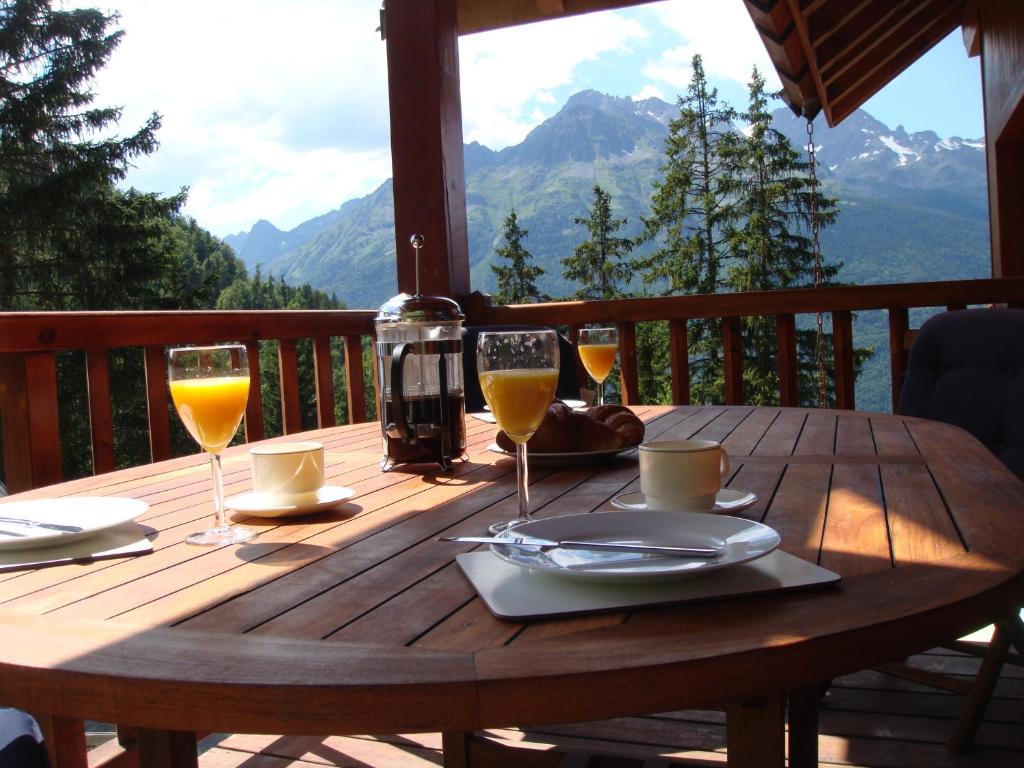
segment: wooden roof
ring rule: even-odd
[[[743,0],[783,83],[784,98],[797,114],[812,117],[823,109],[830,126],[840,122],[962,23],[966,0]]]
[[[823,110],[829,125],[836,125],[962,23],[967,0],[731,0],[745,4],[782,81],[785,100],[797,114],[813,117]],[[465,34],[559,17],[637,5],[651,0],[456,0],[459,34]]]

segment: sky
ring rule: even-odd
[[[125,38],[94,82],[95,105],[123,107],[118,133],[130,134],[154,111],[162,116],[159,151],[137,161],[126,182],[142,191],[170,194],[189,187],[185,213],[219,237],[248,230],[260,218],[286,230],[372,191],[391,175],[385,48],[378,31],[380,0],[71,0],[67,2],[118,13]],[[670,0],[625,10],[592,14],[468,36],[459,39],[464,141],[477,141],[495,150],[521,142],[532,128],[558,111],[572,93],[591,88],[616,96],[659,97],[672,103],[687,87],[692,54],[701,53],[706,73],[722,99],[742,110],[753,66],[766,75],[769,89],[779,89],[779,82],[741,0]],[[889,127],[904,126],[907,131],[933,130],[943,137],[981,138],[983,131],[979,60],[967,58],[958,30],[864,106]],[[932,84],[942,77],[944,97],[936,100]]]

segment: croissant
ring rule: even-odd
[[[642,441],[644,432],[643,422],[624,406],[609,405],[592,408],[585,412],[577,412],[560,402],[556,402],[551,405],[539,428],[527,443],[529,451],[540,453],[560,453],[609,450],[631,447]],[[503,431],[499,431],[496,438],[499,447],[510,452],[515,450],[515,444]]]

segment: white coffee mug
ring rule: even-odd
[[[276,502],[300,505],[316,501],[318,492],[324,484],[324,449],[320,442],[292,442],[271,444],[253,447],[250,451],[254,491]]]
[[[718,442],[707,440],[673,440],[669,441],[653,441],[639,445],[640,482],[643,495],[648,509],[660,511],[699,511],[712,509],[724,475],[728,474],[730,465],[728,455]]]

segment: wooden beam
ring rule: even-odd
[[[458,32],[462,35],[537,22],[551,17],[570,16],[644,4],[654,0],[491,0],[485,3],[478,0],[457,0]]]
[[[383,26],[387,47],[398,290],[413,294],[417,285],[415,254],[409,243],[410,235],[421,234],[425,240],[419,264],[419,285],[422,293],[460,297],[470,292],[462,124],[455,0],[386,0]]]

